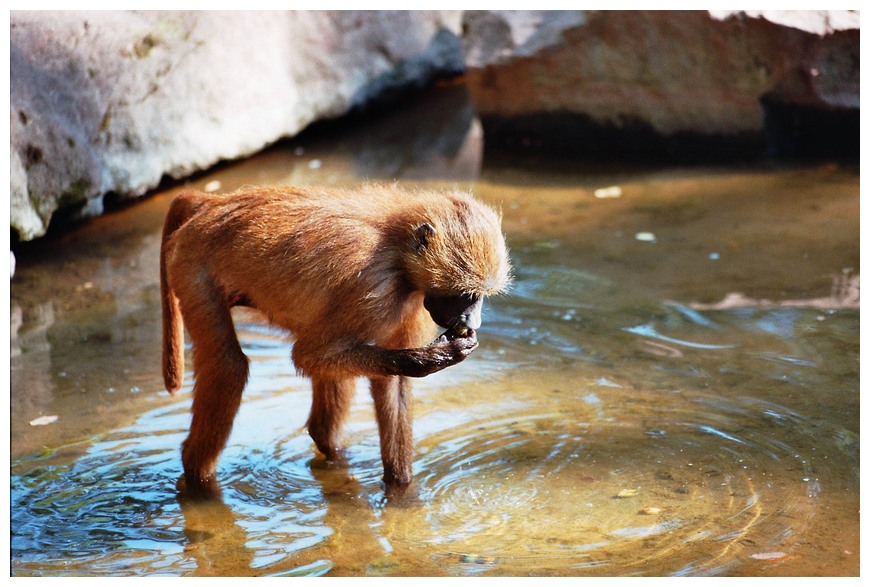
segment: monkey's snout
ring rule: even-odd
[[[483,301],[481,297],[463,294],[452,296],[439,296],[427,295],[424,299],[424,306],[437,325],[453,330],[460,327],[472,329],[479,328],[482,322],[481,311]]]
[[[479,306],[474,309],[477,311],[462,315],[460,321],[458,328],[478,329],[482,323],[481,311]]]

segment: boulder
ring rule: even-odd
[[[836,147],[845,139],[857,150],[859,95],[859,12],[793,11],[785,12],[623,11],[467,11],[462,18],[469,91],[489,142],[551,145],[576,151],[654,154],[669,150],[732,149],[739,153],[755,152],[792,137],[799,126],[805,133],[814,128],[828,129],[827,146]]]
[[[453,11],[171,12],[98,11],[22,12],[11,12],[11,226],[20,241],[41,236],[58,209],[73,216],[101,213],[105,194],[121,199],[138,196],[155,187],[164,175],[179,179],[223,160],[246,156],[279,139],[296,134],[314,121],[334,118],[405,89],[426,84],[437,76],[457,74],[464,68],[459,39],[461,13]]]

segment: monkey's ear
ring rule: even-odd
[[[414,232],[415,244],[415,250],[418,252],[427,247],[431,239],[436,233],[435,227],[428,223],[424,223],[416,228]]]

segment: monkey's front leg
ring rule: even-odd
[[[367,347],[361,354],[373,368],[380,369],[389,376],[371,378],[371,390],[374,401],[380,439],[385,485],[389,488],[404,487],[411,483],[413,476],[412,402],[410,376],[424,376],[462,361],[478,346],[474,330],[469,330],[464,337],[453,333],[445,333],[428,346],[417,349],[387,349],[379,347]]]
[[[333,461],[339,458],[341,428],[348,415],[355,390],[355,381],[351,378],[344,378],[312,377],[313,396],[311,412],[307,424],[309,434],[314,441],[318,449],[328,460]]]
[[[410,383],[408,378],[400,376],[371,378],[371,391],[374,401],[380,439],[382,460],[384,469],[384,483],[388,486],[405,486],[411,483],[413,475],[412,469],[413,455],[412,421]]]

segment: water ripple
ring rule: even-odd
[[[348,423],[346,463],[332,464],[317,456],[304,429],[310,402],[308,383],[293,374],[288,344],[270,331],[242,324],[244,350],[252,356],[252,381],[219,468],[224,500],[213,503],[192,503],[177,495],[175,485],[181,471],[178,449],[189,424],[189,383],[176,402],[143,415],[135,424],[73,447],[60,447],[12,464],[11,562],[14,574],[193,575],[572,575],[705,575],[734,573],[756,554],[796,552],[803,548],[828,494],[837,489],[836,461],[858,462],[857,434],[809,415],[795,403],[781,405],[775,392],[789,393],[809,384],[806,375],[826,364],[784,339],[737,339],[741,315],[708,315],[673,304],[617,320],[587,311],[567,296],[575,288],[607,290],[578,272],[565,271],[551,279],[551,295],[520,289],[519,296],[539,297],[546,310],[528,304],[520,311],[491,308],[493,331],[485,342],[503,344],[503,353],[482,350],[477,370],[459,369],[416,385],[414,496],[408,503],[390,505],[384,496],[378,438],[370,400],[361,392]],[[638,336],[697,351],[648,357],[626,342]],[[552,353],[532,367],[515,369],[531,345]],[[817,325],[805,319],[789,320],[788,332]],[[754,326],[761,317],[755,312],[748,333],[772,333]],[[695,342],[713,336],[736,344]],[[525,342],[508,340],[522,330]]]

